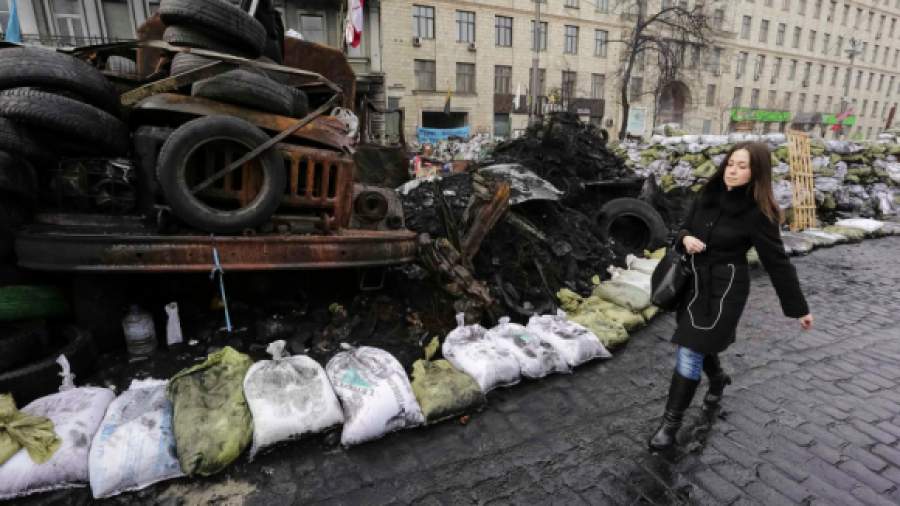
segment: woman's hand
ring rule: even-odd
[[[688,235],[684,237],[682,242],[686,252],[689,254],[694,254],[702,252],[706,249],[706,245],[696,237]]]
[[[814,320],[813,316],[810,313],[798,319],[803,330],[808,330],[812,328]]]

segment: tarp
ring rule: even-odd
[[[464,127],[445,129],[431,128],[417,127],[417,138],[420,143],[431,143],[447,139],[451,137],[468,138],[470,135],[470,129],[469,125]]]

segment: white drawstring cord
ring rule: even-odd
[[[696,270],[694,262],[694,255],[691,255],[691,265],[694,276],[695,292],[693,297],[687,307],[687,311],[689,315],[692,327],[697,330],[712,330],[717,324],[723,312],[724,301],[732,286],[736,271],[736,267],[732,262],[727,265],[731,267],[731,276],[727,287],[720,300],[719,307],[719,312],[712,325],[708,327],[697,326],[694,319],[694,316],[691,310],[691,306],[695,302],[699,295],[699,277]]]

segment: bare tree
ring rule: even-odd
[[[624,44],[622,58],[623,64],[619,72],[619,90],[622,107],[622,119],[618,138],[623,140],[627,132],[627,124],[632,96],[652,95],[657,103],[662,90],[678,77],[685,64],[686,54],[690,50],[691,65],[701,65],[696,56],[699,52],[701,60],[711,46],[712,29],[703,3],[698,1],[690,9],[686,0],[662,0],[657,8],[650,12],[648,0],[621,0],[617,6],[624,17],[633,23],[630,29],[624,31],[622,39],[610,41]],[[632,89],[632,80],[641,65],[654,60],[658,65],[652,65],[653,71],[641,77],[641,89]],[[649,84],[651,75],[655,83],[647,87],[642,84]]]

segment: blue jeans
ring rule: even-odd
[[[676,364],[675,368],[678,373],[685,378],[695,380],[700,380],[703,368],[704,354],[698,353],[682,346],[678,346]]]

